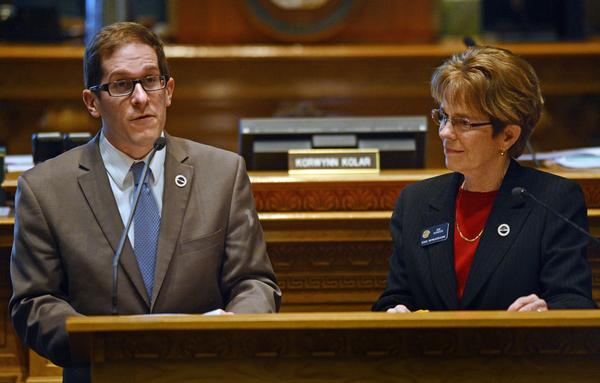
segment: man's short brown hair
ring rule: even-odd
[[[510,124],[521,126],[521,136],[507,152],[511,157],[515,158],[521,155],[532,132],[540,118],[543,105],[543,100],[537,76],[531,65],[526,61],[507,50],[498,48],[482,46],[469,47],[462,54],[454,55],[434,71],[431,82],[431,93],[436,102],[441,105],[443,101],[450,103],[457,103],[461,102],[489,116],[492,122],[494,137]]]
[[[136,42],[148,45],[153,48],[156,53],[160,72],[160,74],[169,77],[168,65],[164,51],[163,43],[157,35],[142,25],[137,23],[129,22],[119,22],[106,26],[100,30],[87,45],[84,56],[84,83],[86,88],[100,84],[103,75],[102,70],[102,60],[110,55],[118,48],[126,44]]]

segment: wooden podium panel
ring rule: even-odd
[[[282,312],[328,311],[367,311],[385,288],[389,257],[392,253],[392,243],[389,228],[391,213],[400,191],[409,184],[447,172],[445,169],[420,169],[416,170],[391,170],[369,175],[290,176],[283,172],[250,172],[251,185],[261,224],[264,230],[268,252],[282,290]],[[581,186],[587,203],[590,231],[600,238],[600,173],[596,171],[555,171],[554,174],[571,179]],[[593,297],[600,304],[600,249],[590,246],[589,261],[592,267]],[[13,218],[0,219],[0,246],[10,247],[12,243]],[[10,173],[2,185],[7,194],[14,195],[16,188],[16,176]]]
[[[264,231],[269,255],[283,293],[282,312],[367,311],[384,289],[392,247],[389,229],[389,219],[398,194],[406,185],[443,173],[444,169],[424,169],[420,170],[384,171],[377,175],[312,177],[289,176],[285,173],[251,172],[250,177],[257,208]],[[26,358],[26,351],[18,343],[9,323],[8,313],[5,314],[5,326],[8,341],[2,355],[10,357],[0,371],[15,377],[29,375],[28,382],[54,382],[61,370],[32,353]],[[590,231],[600,237],[600,172],[561,171],[555,173],[578,182],[583,189],[588,207]],[[0,219],[0,251],[4,273],[9,281],[8,264],[14,222],[12,218]],[[591,248],[589,259],[592,269],[593,297],[600,304],[600,250]],[[14,194],[16,187],[16,177],[9,176],[2,185],[9,194]],[[10,294],[10,284],[0,285],[6,303]]]
[[[283,292],[282,311],[351,311],[368,310],[384,289],[389,268],[388,259],[392,252],[392,243],[389,228],[391,214],[400,191],[408,185],[449,171],[443,169],[421,169],[417,170],[388,170],[372,175],[291,176],[284,172],[249,172],[260,221],[264,229],[269,255]],[[587,203],[590,231],[596,236],[600,236],[600,173],[592,171],[551,170],[554,174],[571,179],[581,186]],[[590,246],[589,259],[592,268],[593,298],[600,303],[600,249]]]
[[[270,382],[465,382],[598,382],[600,378],[600,310],[574,310],[524,313],[490,312],[441,312],[402,314],[370,313],[316,313],[235,315],[214,317],[191,316],[78,317],[69,318],[67,324],[75,355],[91,360],[93,382]]]

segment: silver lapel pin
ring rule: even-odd
[[[175,183],[178,187],[182,188],[186,186],[187,184],[187,179],[185,176],[181,175],[177,175],[175,178]]]
[[[510,227],[508,224],[504,223],[499,225],[497,231],[500,236],[505,237],[509,235],[510,231]]]

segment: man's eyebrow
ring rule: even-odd
[[[119,69],[109,74],[108,78],[111,79],[115,77],[119,77],[132,78],[137,77],[132,74],[132,72],[124,69]],[[142,71],[151,71],[153,70],[160,71],[159,67],[154,65],[150,65],[142,68]],[[147,75],[146,73],[144,76]]]

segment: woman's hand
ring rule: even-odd
[[[410,313],[411,311],[404,305],[399,304],[392,308],[390,308],[385,312],[390,313]]]
[[[531,294],[531,295],[518,298],[509,307],[507,311],[536,311],[540,312],[549,310],[546,301],[540,298],[535,294]]]

